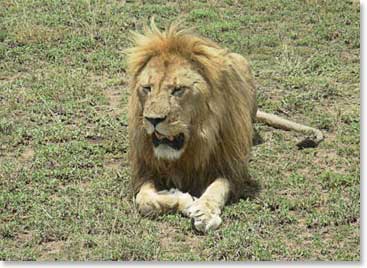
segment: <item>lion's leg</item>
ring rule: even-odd
[[[220,225],[222,221],[220,217],[221,211],[229,198],[230,190],[230,185],[228,180],[224,178],[218,178],[207,188],[201,197],[197,200],[189,207],[185,213],[188,216],[193,219],[195,228],[200,231],[206,232],[212,229],[216,229]]]
[[[169,191],[157,191],[155,187],[153,182],[149,181],[144,183],[141,187],[139,192],[136,197],[136,202],[138,209],[140,213],[147,216],[160,214],[165,212],[172,211],[183,211],[193,203],[194,199],[190,194],[180,192],[179,190],[173,189]]]

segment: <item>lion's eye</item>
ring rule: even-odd
[[[149,94],[151,91],[151,86],[147,85],[149,86],[142,86],[142,90],[144,94]]]
[[[182,96],[186,89],[185,87],[177,87],[173,89],[172,94],[174,96],[178,96],[176,97]]]

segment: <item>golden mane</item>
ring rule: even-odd
[[[252,143],[253,129],[252,122],[256,112],[255,88],[251,77],[251,73],[245,60],[237,58],[236,54],[230,53],[215,43],[178,27],[178,23],[173,23],[167,30],[162,32],[152,22],[150,27],[146,27],[143,34],[133,33],[134,47],[127,49],[129,72],[131,77],[130,86],[129,113],[129,134],[130,148],[129,155],[132,171],[132,179],[135,194],[146,180],[153,179],[158,187],[173,187],[189,192],[194,195],[200,195],[205,188],[217,177],[226,177],[230,182],[231,186],[232,198],[236,199],[242,195],[245,190],[245,184],[248,180],[247,166]],[[142,108],[135,93],[137,78],[152,57],[157,57],[168,62],[178,56],[191,62],[207,82],[210,88],[210,97],[198,107],[196,112],[200,116],[192,126],[192,134],[187,148],[179,160],[172,162],[158,159],[154,156],[151,143],[142,126]]]

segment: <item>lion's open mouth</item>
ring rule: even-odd
[[[162,144],[163,144],[167,145],[176,150],[180,150],[183,147],[184,143],[185,137],[183,133],[181,133],[175,136],[165,136],[156,131],[155,131],[152,136],[152,141],[154,146],[157,147]]]

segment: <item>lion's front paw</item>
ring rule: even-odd
[[[219,216],[221,212],[219,208],[209,203],[211,201],[198,199],[188,208],[186,212],[189,217],[193,219],[193,223],[196,230],[203,232],[207,232],[214,229],[218,228],[222,221],[222,220]]]
[[[169,195],[176,198],[177,200],[177,210],[182,213],[186,216],[188,216],[187,214],[187,210],[193,203],[197,198],[192,196],[188,193],[184,193],[177,189],[173,188],[169,190],[164,190],[157,193],[161,196],[167,195],[165,196],[168,196]]]
[[[140,213],[145,216],[152,216],[160,213],[160,206],[158,202],[157,201],[156,194],[154,193],[138,193],[135,200],[136,202],[139,213]]]

